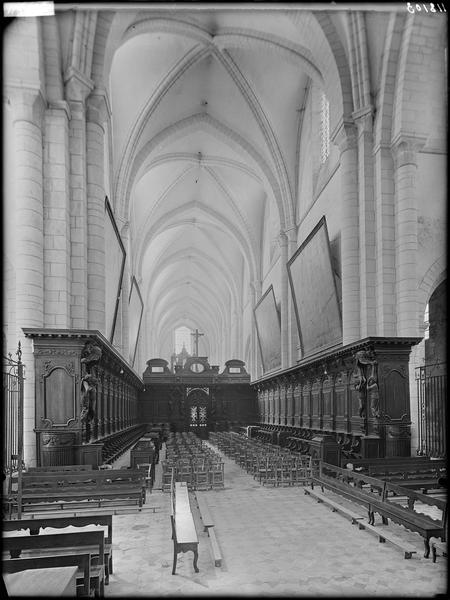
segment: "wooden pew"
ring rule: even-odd
[[[39,569],[28,569],[22,572],[5,574],[3,577],[4,584],[6,588],[6,595],[9,597],[55,597],[59,598],[64,597],[75,597],[80,594],[77,590],[76,578],[78,569],[76,565],[70,565],[68,566],[57,566],[49,568]]]
[[[314,484],[320,485],[323,492],[324,486],[351,501],[366,507],[369,519],[367,524],[373,527],[375,512],[382,517],[383,524],[388,524],[388,518],[412,531],[419,533],[423,538],[425,549],[424,557],[428,559],[430,551],[430,537],[445,539],[445,528],[442,520],[437,521],[426,515],[390,502],[385,490],[388,482],[377,480],[362,473],[357,473],[331,465],[325,463],[321,463],[318,475],[312,478],[311,486],[314,490]],[[403,487],[403,495],[407,496],[412,491]],[[372,492],[375,487],[378,492]]]
[[[94,504],[99,507],[103,504],[117,503],[121,498],[128,503],[133,500],[141,508],[145,500],[145,475],[144,471],[125,469],[113,469],[109,470],[96,470],[76,472],[62,471],[35,473],[24,473],[22,480],[22,507],[24,512],[35,511],[39,509],[54,509],[56,501],[61,509],[77,501],[81,508]]]
[[[56,529],[65,528],[70,526],[77,527],[98,526],[107,527],[107,531],[104,542],[105,585],[109,585],[109,576],[113,571],[112,540],[113,535],[112,524],[112,514],[90,514],[73,517],[63,516],[55,516],[38,518],[3,521],[3,531],[8,532],[24,530],[29,530],[30,535],[39,535],[41,529],[52,528]]]
[[[92,465],[59,465],[57,466],[50,466],[32,467],[28,467],[26,472],[29,473],[51,472],[56,471],[60,472],[63,471],[89,471],[93,470]]]
[[[64,555],[82,554],[89,553],[91,558],[90,577],[90,589],[94,585],[97,594],[103,597],[105,572],[104,565],[104,531],[84,531],[75,533],[64,533],[41,535],[3,537],[3,560],[41,557],[46,556],[60,557]]]
[[[91,568],[91,554],[87,552],[81,553],[52,556],[36,556],[27,558],[7,559],[3,559],[2,568],[3,566],[3,574],[10,574],[32,569],[47,569],[56,567],[75,566],[78,568],[77,577],[77,595],[90,596]]]
[[[193,518],[190,507],[187,484],[183,482],[173,482],[171,494],[171,514],[172,538],[174,546],[173,567],[172,574],[175,575],[178,553],[183,552],[192,551],[194,555],[193,562],[193,566],[196,573],[200,571],[197,566],[198,556],[198,539]]]
[[[413,489],[422,489],[424,492],[429,489],[437,489],[442,487],[440,479],[446,475],[446,461],[441,459],[437,460],[430,459],[429,457],[390,457],[389,458],[359,459],[347,461],[345,462],[352,465],[353,470],[365,472],[374,477],[398,483],[403,486]]]
[[[200,494],[195,493],[197,504],[202,522],[204,527],[204,531],[207,532],[210,539],[211,547],[215,566],[220,567],[222,563],[222,557],[215,533],[214,526],[214,521],[209,510],[209,508],[204,497]]]

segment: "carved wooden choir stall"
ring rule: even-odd
[[[148,366],[143,375],[144,390],[140,396],[139,410],[142,420],[149,422],[168,422],[173,431],[191,431],[206,439],[208,431],[223,430],[234,426],[257,422],[257,409],[256,392],[250,385],[250,376],[246,371],[244,362],[236,359],[228,360],[222,373],[219,373],[219,367],[209,365],[207,357],[186,357],[184,365],[175,365],[172,372],[166,360],[157,357],[146,362]]]

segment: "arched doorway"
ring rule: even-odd
[[[209,421],[211,410],[211,403],[208,388],[194,388],[188,390],[187,398],[188,408],[188,430],[193,432],[202,439],[207,439],[209,428]]]

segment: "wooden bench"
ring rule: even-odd
[[[109,576],[113,571],[112,540],[113,533],[112,526],[112,514],[92,514],[74,517],[62,516],[14,520],[3,521],[3,531],[8,532],[24,530],[29,530],[30,535],[39,535],[41,529],[52,528],[56,529],[65,528],[70,526],[78,528],[80,527],[95,526],[107,527],[107,531],[104,542],[105,585],[109,585]]]
[[[214,525],[214,521],[210,513],[209,508],[204,497],[200,494],[195,493],[198,508],[205,532],[207,531],[210,539],[211,547],[215,566],[220,567],[222,563],[222,557],[219,545],[215,534]]]
[[[59,558],[64,555],[82,554],[89,553],[91,558],[90,577],[90,590],[93,586],[97,594],[103,597],[105,572],[104,565],[104,531],[84,531],[75,533],[64,533],[41,535],[3,537],[3,560],[33,558],[45,556],[51,556]],[[85,575],[83,572],[83,583]]]
[[[346,463],[351,464],[354,471],[360,471],[365,472],[373,477],[393,482],[412,489],[421,489],[424,493],[429,489],[438,489],[442,487],[441,480],[446,474],[446,461],[442,460],[433,460],[427,457],[389,457],[391,458],[365,459],[351,460]]]
[[[36,569],[40,570],[58,567],[73,566],[77,567],[76,584],[78,595],[87,596],[91,595],[91,553],[83,553],[69,554],[54,556],[36,556],[27,558],[7,559],[3,559],[2,568],[3,566],[3,574],[11,574]]]
[[[431,545],[432,561],[435,562],[438,555],[437,552],[438,550],[442,553],[439,555],[447,557],[447,541],[431,540]]]
[[[172,538],[174,546],[173,566],[172,575],[175,575],[178,553],[183,552],[192,551],[194,555],[193,562],[194,572],[200,572],[197,565],[198,557],[198,539],[193,518],[190,507],[187,484],[184,482],[173,482],[171,494],[171,514]]]
[[[24,473],[22,480],[22,508],[24,512],[34,511],[45,508],[54,509],[57,502],[61,509],[70,504],[78,501],[80,507],[95,504],[99,507],[105,504],[116,503],[122,499],[128,504],[131,500],[141,508],[145,500],[145,473],[141,470],[118,469],[96,470],[77,472],[59,471],[40,473]]]
[[[312,489],[315,483],[323,488],[326,487],[340,495],[367,508],[369,518],[368,525],[375,525],[374,516],[377,512],[382,518],[383,523],[387,524],[389,519],[395,523],[402,525],[411,531],[419,533],[423,538],[425,549],[424,557],[428,558],[430,551],[429,541],[431,537],[445,539],[445,532],[443,522],[434,520],[428,516],[390,502],[388,496],[385,492],[386,482],[379,480],[377,486],[378,492],[369,491],[375,484],[372,477],[330,465],[321,462],[319,475],[312,478]],[[408,495],[409,490],[404,488],[404,496]]]
[[[57,566],[41,569],[30,569],[20,572],[5,574],[3,578],[8,597],[69,597],[73,598],[83,593],[83,591],[77,592],[76,578],[77,574],[77,565],[70,565],[68,566]]]
[[[195,493],[195,496],[201,519],[204,527],[204,531],[207,531],[209,528],[214,526],[214,522],[211,515],[208,507],[204,498],[201,494]]]
[[[29,473],[51,472],[56,471],[60,472],[63,471],[89,471],[93,470],[92,465],[59,465],[57,466],[50,466],[32,467],[28,467],[26,472]]]
[[[326,504],[331,507],[333,512],[338,512],[343,515],[350,518],[352,524],[357,524],[359,521],[364,520],[364,517],[340,505],[328,497],[312,489],[304,488],[304,493],[313,497],[317,500],[317,502]]]
[[[396,547],[403,551],[405,559],[409,559],[417,552],[415,547],[408,543],[402,540],[396,536],[386,531],[385,526],[376,526],[370,525],[366,523],[359,522],[358,525],[359,529],[366,530],[374,534],[378,537],[379,541],[383,543],[387,541]]]

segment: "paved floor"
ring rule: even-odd
[[[173,596],[326,596],[430,597],[447,593],[447,560],[439,556],[436,563],[423,558],[423,542],[419,536],[395,525],[396,533],[417,547],[417,555],[405,560],[401,551],[387,544],[380,544],[376,537],[352,524],[345,518],[305,495],[302,488],[268,488],[261,486],[225,456],[225,489],[200,492],[206,499],[215,523],[214,527],[223,558],[221,567],[214,566],[208,535],[204,533],[194,499],[191,504],[199,540],[199,573],[194,572],[191,552],[179,555],[176,575],[171,575],[173,552],[169,511],[169,494],[160,491],[161,470],[158,464],[154,492],[148,495],[145,511],[114,516],[113,527],[114,572],[105,591],[106,596],[134,597]],[[126,453],[121,460],[125,466],[129,460]],[[154,514],[148,506],[160,506]]]

